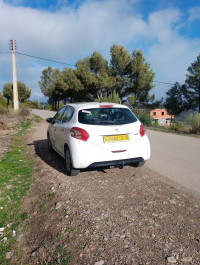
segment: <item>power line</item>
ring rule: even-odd
[[[45,58],[31,55],[22,53],[20,52],[16,52],[14,53],[19,54],[25,56],[34,58],[38,59],[52,62],[61,64],[70,66],[75,67],[75,65],[70,64],[63,62],[58,61]]]
[[[159,81],[152,81],[154,82],[168,85],[175,85],[175,83],[171,83]]]
[[[42,60],[56,63],[64,65],[73,66],[71,67],[76,67],[75,65],[63,62],[62,62],[55,60],[50,59],[42,57],[40,57],[32,55],[19,52],[16,51],[15,53],[21,55],[29,57],[38,59]],[[152,82],[157,83],[168,85],[175,85],[175,83],[172,83],[160,81],[155,80]]]

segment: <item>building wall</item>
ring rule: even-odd
[[[168,114],[166,109],[154,109],[150,111],[150,116],[153,121],[157,121],[161,126],[170,125],[170,122],[174,119],[174,115],[170,115]]]
[[[174,118],[174,115],[170,115],[168,114],[166,109],[153,109],[155,110],[151,110],[150,113],[150,117],[153,119],[167,119]]]

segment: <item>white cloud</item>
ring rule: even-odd
[[[195,6],[197,7],[194,7],[189,10],[190,16],[189,17],[189,21],[192,22],[196,20],[196,19],[200,19],[200,6]]]

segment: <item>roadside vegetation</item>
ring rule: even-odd
[[[33,176],[33,161],[27,156],[26,151],[26,146],[23,141],[22,136],[26,133],[27,129],[31,127],[35,122],[39,122],[40,118],[35,116],[30,118],[29,111],[21,109],[18,115],[17,120],[18,120],[12,129],[16,130],[10,149],[3,157],[0,163],[0,170],[1,174],[0,183],[0,264],[9,264],[9,262],[6,258],[10,258],[12,255],[12,249],[16,241],[19,241],[21,236],[23,236],[19,234],[19,228],[28,217],[28,213],[23,211],[21,207],[22,201],[30,187],[30,186],[33,181],[32,174]]]
[[[170,132],[174,132],[184,134],[191,134],[195,135],[200,136],[200,114],[197,112],[189,111],[183,112],[175,118],[174,122],[169,126],[162,126],[157,122],[152,122],[148,111],[144,109],[143,110],[139,109],[133,110],[135,109],[132,109],[138,118],[147,128],[161,131]]]

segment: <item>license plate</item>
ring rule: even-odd
[[[124,141],[128,141],[129,139],[129,135],[127,134],[123,135],[118,135],[104,136],[103,138],[104,142],[109,142]]]

